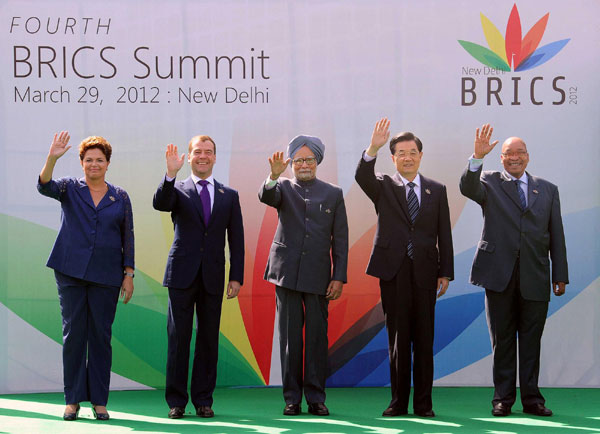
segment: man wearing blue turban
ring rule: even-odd
[[[269,160],[272,171],[259,192],[260,201],[278,210],[278,225],[269,254],[264,279],[276,285],[276,291],[283,391],[285,403],[284,415],[300,415],[303,391],[311,414],[322,416],[330,415],[325,403],[325,384],[327,372],[328,341],[327,334],[328,302],[340,298],[347,277],[348,241],[348,227],[342,188],[316,178],[317,165],[323,160],[324,146],[319,138],[301,135],[294,138],[287,147],[288,158],[284,160],[283,152],[275,152]],[[280,177],[291,161],[294,175],[292,179]],[[303,327],[305,327],[305,343],[303,339]]]

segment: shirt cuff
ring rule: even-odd
[[[274,188],[277,183],[277,180],[272,180],[270,176],[270,174],[265,181],[265,189],[269,190],[273,188]]]
[[[478,171],[482,166],[483,164],[483,159],[478,159],[474,157],[474,155],[473,154],[469,160],[469,171],[474,172]]]
[[[165,180],[169,182],[173,181],[176,178],[174,177],[169,177],[169,176],[165,174]]]
[[[364,152],[363,150],[363,160],[366,162],[370,162],[377,158],[375,157],[370,156],[366,153],[366,149]]]

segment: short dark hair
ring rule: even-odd
[[[112,152],[112,148],[106,139],[100,136],[90,136],[85,139],[80,143],[79,148],[79,156],[81,161],[83,161],[86,152],[91,149],[99,149],[104,155],[107,161],[110,162]]]
[[[422,148],[423,148],[421,140],[411,132],[402,132],[395,135],[390,141],[390,149],[392,156],[395,152],[395,145],[400,142],[410,141],[414,141],[416,144],[419,152],[422,152]]]
[[[198,135],[191,138],[188,144],[188,152],[191,153],[192,147],[192,143],[197,140],[200,142],[206,141],[210,141],[213,145],[213,149],[215,156],[216,154],[216,145],[214,141],[210,136],[206,135]]]

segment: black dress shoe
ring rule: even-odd
[[[327,416],[330,414],[328,409],[324,403],[309,403],[308,406],[308,410],[311,414],[319,416]]]
[[[169,418],[174,419],[178,419],[183,417],[185,412],[185,408],[181,407],[172,407],[169,411],[168,416]]]
[[[392,417],[404,415],[407,415],[408,413],[407,409],[403,409],[389,406],[382,414],[383,417]]]
[[[92,405],[92,411],[95,418],[97,420],[105,421],[110,419],[110,417],[108,413],[97,413],[94,405]]]
[[[542,404],[538,403],[533,405],[523,407],[523,412],[526,413],[535,415],[540,416],[548,417],[553,415],[553,412]]]
[[[415,409],[414,414],[421,417],[435,417],[435,414],[433,410],[418,411],[416,410]]]
[[[494,416],[500,417],[507,416],[511,414],[511,407],[504,403],[500,402],[493,405],[492,414]]]
[[[299,404],[286,404],[284,408],[283,413],[285,415],[292,416],[299,415],[301,411],[301,405]]]
[[[77,420],[80,409],[80,405],[78,404],[75,412],[69,413],[65,412],[63,415],[63,420],[68,421],[72,421]]]
[[[198,406],[196,410],[196,414],[201,417],[206,418],[210,418],[214,417],[214,412],[210,406]]]

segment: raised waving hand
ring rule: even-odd
[[[490,140],[492,135],[493,129],[489,124],[484,124],[481,129],[477,128],[476,133],[474,144],[474,157],[477,159],[483,159],[498,143],[498,139],[491,144],[490,145]]]
[[[290,158],[284,160],[284,152],[275,152],[272,156],[268,158],[269,163],[271,168],[271,174],[270,176],[272,180],[275,180],[285,171],[291,160]]]
[[[167,170],[167,175],[171,178],[175,178],[178,172],[182,167],[184,163],[185,153],[180,156],[179,157],[177,145],[169,144],[165,154],[166,158]]]
[[[372,135],[370,145],[366,151],[369,156],[375,157],[380,148],[384,146],[387,142],[389,138],[390,134],[389,127],[391,122],[386,118],[381,118],[375,125]]]

